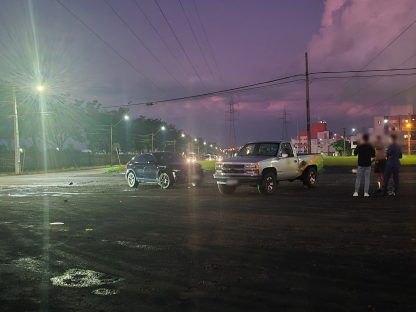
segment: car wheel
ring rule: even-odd
[[[138,185],[138,180],[137,182],[136,177],[134,173],[135,172],[130,171],[127,175],[127,182],[129,187],[132,188],[136,188]]]
[[[278,183],[276,179],[276,175],[272,172],[268,172],[263,175],[262,181],[257,185],[257,186],[259,193],[262,194],[269,195],[274,194],[277,188]]]
[[[162,189],[167,189],[172,187],[174,182],[173,176],[170,174],[166,172],[161,172],[159,176],[159,184]]]
[[[235,192],[236,188],[235,186],[231,186],[223,184],[217,184],[219,192],[224,195],[226,195],[231,194]]]
[[[305,170],[303,177],[303,184],[308,187],[311,188],[315,186],[317,182],[317,178],[318,176],[316,168],[310,167]]]

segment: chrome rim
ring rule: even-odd
[[[274,181],[272,177],[267,177],[266,182],[266,188],[268,192],[272,192],[274,189]]]
[[[135,182],[135,177],[133,173],[129,173],[128,176],[128,183],[130,187],[134,186]]]
[[[316,173],[313,171],[309,173],[309,178],[310,184],[315,184],[316,180]]]
[[[168,187],[170,183],[170,179],[168,174],[164,173],[162,173],[159,178],[159,182],[161,187],[164,189]]]

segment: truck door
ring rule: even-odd
[[[299,169],[298,158],[294,154],[292,147],[290,143],[281,143],[280,147],[278,164],[277,168],[278,176],[278,180],[291,180],[297,178],[298,174],[298,167]]]

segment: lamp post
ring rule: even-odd
[[[407,133],[407,145],[408,155],[411,155],[411,131],[412,125],[409,121],[406,123]]]
[[[161,131],[165,131],[166,129],[166,127],[165,126],[161,126],[161,127],[157,132],[153,133],[151,133],[151,141],[152,151],[154,151],[154,136],[158,134]]]
[[[113,120],[111,117],[110,132],[110,166],[112,166],[112,162],[113,146],[113,128],[117,126],[122,120],[127,121],[131,118],[127,115],[124,115],[122,119],[120,119],[117,123],[113,124]]]
[[[13,95],[14,115],[14,138],[15,158],[15,174],[21,174],[20,151],[19,128],[18,119],[18,111],[17,106],[16,91],[14,85],[13,88]]]

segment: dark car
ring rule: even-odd
[[[135,156],[127,165],[126,177],[129,187],[133,188],[138,186],[139,183],[154,184],[158,184],[163,189],[167,189],[171,187],[176,183],[190,183],[195,186],[201,183],[203,176],[203,171],[200,164],[187,162],[186,159],[175,153],[169,152],[152,152]]]

